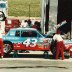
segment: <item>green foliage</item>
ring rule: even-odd
[[[39,11],[41,10],[40,5],[40,1],[42,0],[8,0],[8,5],[9,7],[8,12],[9,16],[23,16],[30,17],[28,16],[33,17],[40,17],[41,12]]]

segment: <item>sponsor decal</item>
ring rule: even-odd
[[[32,38],[32,39],[29,38],[27,39],[23,42],[24,46],[25,44],[27,48],[29,45],[31,47],[35,47],[37,43],[37,39],[36,38]]]

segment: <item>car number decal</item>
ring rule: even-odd
[[[36,38],[32,38],[32,39],[29,38],[22,43],[25,44],[27,48],[29,45],[31,47],[35,47],[37,42],[37,39]]]

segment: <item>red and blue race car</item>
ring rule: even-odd
[[[45,51],[43,52],[47,51],[46,52],[50,50],[51,50],[51,51],[54,55],[56,52],[56,48],[54,45],[51,49],[52,38],[47,38],[40,33],[40,32],[33,28],[12,28],[14,29],[10,29],[10,31],[4,36],[3,37],[4,47],[4,51],[6,54],[10,54],[9,53],[13,51],[11,50],[26,50],[39,51]],[[66,42],[65,45],[66,48],[65,49],[66,52],[70,53],[70,52],[72,48],[72,43],[69,44],[69,39],[68,41],[64,41]]]
[[[35,29],[33,28],[13,28],[15,29],[10,29],[10,30],[4,37],[3,35],[4,47],[5,47],[4,50],[5,53],[9,53],[13,50],[27,50],[40,51],[49,51],[50,49],[50,44],[52,39],[50,38],[46,38],[39,32]]]

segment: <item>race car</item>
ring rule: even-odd
[[[35,29],[33,28],[12,28],[14,29],[10,29],[10,30],[4,37],[3,35],[4,48],[4,52],[8,54],[11,52],[13,51],[11,50],[26,50],[39,51],[49,51],[50,50],[50,46],[51,40],[52,39],[46,38],[39,32]]]
[[[21,51],[26,50],[39,51],[43,51],[47,53],[49,51],[51,51],[54,56],[56,53],[56,43],[54,43],[52,42],[52,38],[46,38],[37,30],[33,28],[12,28],[14,29],[10,29],[10,30],[4,37],[3,35],[4,49],[4,53],[7,54],[8,54],[14,50],[23,50]],[[65,49],[66,53],[70,53],[72,57],[72,40],[65,40]]]

